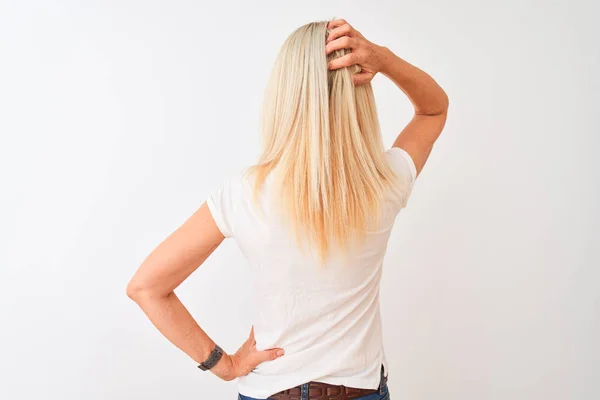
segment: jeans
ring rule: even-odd
[[[380,383],[376,393],[374,393],[355,399],[358,400],[390,400],[390,396],[386,380],[384,383],[383,365],[382,367],[380,377]],[[243,394],[238,393],[238,400],[271,400],[269,399],[258,399],[242,395]],[[306,389],[302,392],[307,394],[299,400],[309,400],[308,395],[308,383],[304,383],[305,388]]]

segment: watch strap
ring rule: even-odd
[[[204,371],[211,369],[221,358],[224,352],[222,348],[218,345],[216,343],[214,348],[206,360],[199,364],[198,367],[199,368]]]

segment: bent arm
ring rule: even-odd
[[[441,133],[446,121],[449,102],[448,97],[445,92],[430,75],[397,56],[392,51],[385,47],[381,47],[382,66],[380,72],[394,82],[407,96],[413,105],[414,109],[414,115],[412,119],[400,133],[393,143],[393,147],[399,147],[405,150],[413,159],[418,175],[424,166],[435,142]]]
[[[192,316],[173,291],[206,260],[224,239],[205,202],[186,222],[156,247],[144,261],[128,284],[126,294],[137,303],[158,330],[172,343],[198,363],[205,361],[216,344],[196,322]],[[224,354],[222,359],[210,370],[226,380],[235,379],[229,355]]]

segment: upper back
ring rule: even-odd
[[[210,194],[207,203],[217,225],[225,237],[233,237],[251,265],[261,270],[270,269],[270,276],[280,284],[293,283],[298,276],[304,276],[308,273],[327,274],[344,267],[346,271],[354,265],[358,267],[378,263],[383,258],[390,232],[397,214],[406,204],[416,177],[415,165],[409,155],[402,148],[394,147],[386,151],[387,158],[395,172],[405,178],[404,198],[400,201],[391,196],[383,200],[378,228],[367,232],[363,243],[346,254],[333,254],[324,266],[319,266],[314,252],[303,252],[296,241],[294,234],[289,230],[288,225],[282,222],[272,202],[270,194],[272,180],[269,176],[258,195],[258,204],[253,203],[252,182],[243,171],[236,173]]]

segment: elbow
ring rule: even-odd
[[[441,95],[440,99],[439,104],[436,108],[435,113],[429,114],[432,115],[439,115],[446,114],[448,110],[449,104],[449,99],[445,91],[441,90]]]
[[[135,302],[138,302],[141,298],[149,296],[149,291],[147,287],[141,283],[136,280],[131,280],[126,287],[126,294],[129,298]]]
[[[142,290],[138,284],[138,283],[132,280],[127,284],[126,289],[126,295],[131,299],[135,301],[139,296]]]
[[[448,109],[449,105],[449,100],[447,95],[442,89],[440,96],[436,101],[431,103],[428,107],[424,107],[420,109],[415,109],[415,114],[423,116],[438,116],[442,115],[447,114]]]
[[[167,290],[156,285],[152,285],[141,281],[134,278],[127,284],[126,289],[126,295],[135,302],[139,303],[146,300],[159,299],[167,297],[173,291],[167,291]]]
[[[442,113],[447,113],[449,106],[449,99],[445,91],[442,91],[443,95],[442,100]]]

